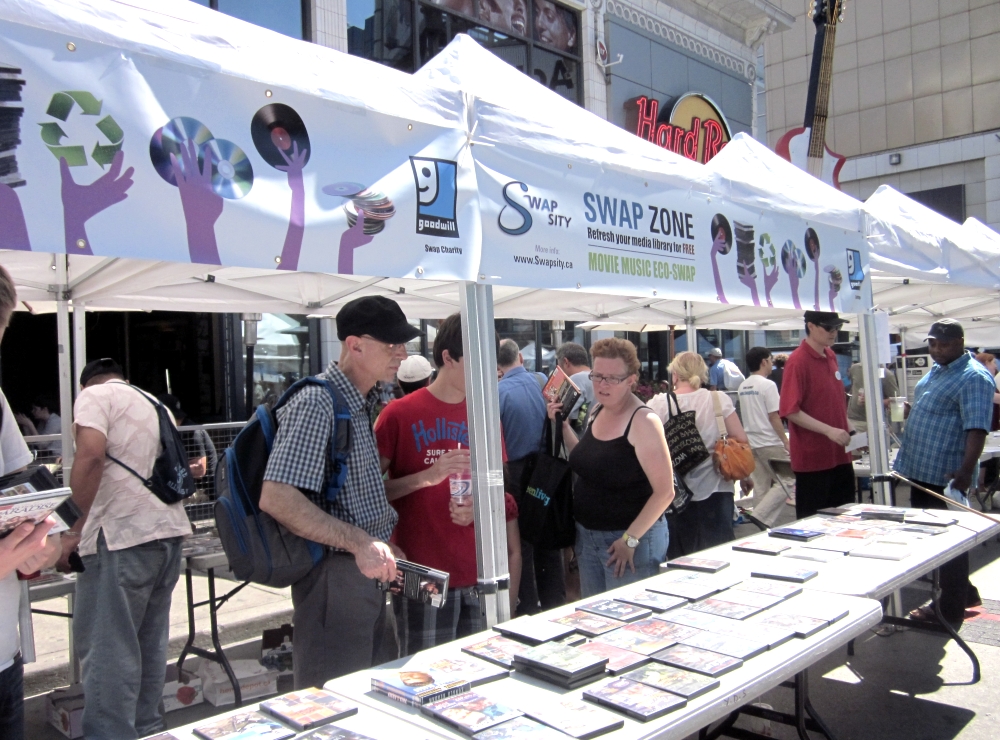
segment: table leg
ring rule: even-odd
[[[801,694],[802,698],[802,707],[808,715],[818,727],[820,732],[830,740],[836,740],[834,735],[820,717],[811,703],[808,693],[808,682],[807,671],[803,671],[796,676],[796,683],[797,705],[798,703],[798,695]],[[806,719],[804,715],[800,715],[800,727],[799,732],[801,738],[805,729]]]
[[[73,624],[73,615],[75,612],[75,590],[67,594],[68,628],[69,675],[69,679],[70,685],[75,685],[81,682],[82,678],[80,663],[79,659],[75,651],[75,642]]]
[[[20,650],[24,664],[35,663],[36,658],[33,625],[28,581],[19,581],[20,597],[18,601],[18,616],[20,640]]]
[[[183,670],[183,664],[187,655],[191,651],[195,638],[196,633],[195,610],[195,604],[193,594],[192,572],[190,568],[186,568],[185,573],[189,634],[185,645],[182,650],[177,662],[178,674]]]
[[[218,607],[216,603],[214,569],[208,569],[207,574],[209,597],[210,625],[212,642],[218,657],[217,659],[227,674],[233,688],[236,707],[242,707],[242,697],[239,683],[223,650],[218,630],[217,615]]]
[[[935,615],[941,625],[958,645],[969,657],[973,666],[973,673],[972,684],[978,683],[981,677],[981,670],[978,658],[974,652],[949,622],[945,620],[940,609],[940,598],[941,594],[940,581],[940,570],[936,568],[933,572],[933,599],[932,603]]]

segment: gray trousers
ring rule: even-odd
[[[181,560],[181,537],[153,541],[117,551],[108,551],[103,532],[99,534],[96,554],[82,557],[85,571],[78,575],[73,627],[86,701],[83,716],[83,736],[89,740],[132,740],[165,729],[160,708],[165,676],[171,597],[179,576]]]
[[[752,505],[753,516],[760,521],[770,527],[775,525],[783,509],[786,498],[785,492],[777,482],[768,463],[772,460],[789,462],[789,455],[781,444],[754,448],[752,450],[756,465],[750,477],[754,485]],[[786,485],[791,486],[791,480]]]
[[[295,688],[321,687],[328,680],[371,667],[378,657],[383,637],[385,614],[385,597],[374,580],[363,576],[357,566],[354,556],[348,553],[333,552],[328,554],[307,576],[292,586],[294,616],[293,659]]]

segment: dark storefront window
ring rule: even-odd
[[[311,40],[306,32],[309,0],[191,0],[197,3],[259,26],[272,30],[297,39]]]
[[[373,0],[348,0],[348,52],[404,71],[413,72],[439,52],[459,33],[467,34],[505,61],[571,101],[582,103],[582,82],[579,52],[579,14],[548,0]]]

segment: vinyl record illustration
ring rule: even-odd
[[[782,247],[781,254],[782,264],[787,274],[791,275],[794,269],[799,279],[804,277],[806,270],[806,258],[804,253],[800,248],[796,246],[792,240],[787,240]]]
[[[293,144],[297,144],[298,152],[305,152],[305,163],[307,163],[311,152],[309,137],[305,125],[298,113],[288,105],[277,103],[267,105],[258,110],[251,121],[251,133],[254,144],[261,157],[272,167],[288,165],[282,153],[290,157],[293,152]]]
[[[713,242],[713,247],[717,248],[719,254],[726,255],[731,251],[733,243],[733,231],[729,221],[723,214],[719,213],[714,216],[711,223],[711,234]]]
[[[206,150],[205,145],[213,139],[210,130],[198,120],[187,117],[179,117],[173,119],[153,133],[150,143],[150,156],[152,164],[160,176],[171,185],[177,186],[169,155],[174,154],[183,172],[182,148],[186,148],[189,141],[193,141],[196,146],[199,168],[203,167]]]
[[[344,210],[347,216],[348,226],[353,227],[357,222],[358,210],[364,210],[364,221],[363,232],[368,235],[373,235],[382,231],[385,227],[385,222],[395,214],[395,207],[391,200],[382,192],[366,189],[351,198],[351,201],[344,206]]]
[[[363,184],[352,182],[338,182],[323,187],[321,191],[325,194],[337,197],[352,197],[366,189]]]
[[[819,259],[821,249],[819,239],[816,231],[812,228],[807,228],[804,237],[805,246],[809,259],[815,261]]]
[[[249,193],[253,184],[253,172],[251,164],[244,151],[231,141],[219,139],[212,139],[207,148],[211,158],[212,168],[212,188],[221,197],[233,200],[240,199]]]

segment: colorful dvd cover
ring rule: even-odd
[[[609,713],[583,702],[567,698],[525,709],[526,715],[578,740],[587,740],[624,727],[624,721]]]
[[[708,559],[696,557],[684,556],[667,561],[666,565],[670,568],[677,568],[709,573],[716,573],[730,565],[728,561]]]
[[[606,657],[608,661],[605,670],[612,675],[618,675],[623,672],[633,669],[647,662],[651,659],[647,656],[602,642],[590,641],[576,648],[592,655]]]
[[[570,679],[592,674],[603,672],[608,662],[607,658],[588,652],[583,651],[578,648],[551,643],[547,643],[532,648],[516,656],[514,660],[515,669],[519,669],[524,664],[558,674]]]
[[[617,678],[583,692],[584,699],[618,710],[633,718],[643,722],[657,718],[686,705],[687,700],[677,695],[666,692],[638,682],[622,678]]]
[[[502,636],[496,636],[486,640],[462,647],[461,650],[466,653],[508,669],[512,668],[514,655],[524,652],[529,646],[524,643]]]
[[[731,588],[716,594],[712,597],[721,601],[765,608],[769,608],[784,601],[784,597],[770,594],[744,590],[740,590],[736,588]]]
[[[616,596],[614,600],[646,608],[659,613],[683,606],[689,603],[686,598],[657,593],[646,590],[634,592],[623,596]]]
[[[562,638],[552,641],[553,642],[564,645],[573,647],[577,647],[585,644],[587,640],[586,636],[576,633],[574,633]]]
[[[303,690],[292,692],[260,703],[260,709],[274,716],[298,730],[303,731],[356,714],[359,707],[322,689],[308,688]]]
[[[752,641],[729,635],[702,631],[696,635],[682,640],[681,644],[687,645],[733,657],[744,661],[757,656],[769,649],[768,643],[764,642]]]
[[[807,638],[826,627],[829,623],[825,620],[794,614],[770,614],[762,616],[756,623],[765,626],[772,626],[790,630],[795,633],[797,637]]]
[[[247,711],[228,716],[194,728],[194,734],[206,740],[286,740],[295,736],[296,732],[287,728],[274,719],[257,711]]]
[[[579,606],[578,610],[625,622],[631,622],[650,617],[652,613],[651,609],[633,605],[616,600],[604,599]]]
[[[465,734],[472,735],[520,716],[524,714],[518,710],[501,704],[474,692],[468,692],[461,695],[454,696],[435,702],[423,705],[421,712],[450,724]]]
[[[566,740],[566,736],[536,721],[521,716],[477,733],[473,736],[474,740],[519,740],[523,738],[529,740]]]
[[[652,663],[623,675],[623,677],[690,699],[697,697],[719,687],[720,681],[714,678],[657,663]]]
[[[780,597],[786,599],[801,594],[803,590],[802,586],[793,583],[781,582],[764,579],[749,579],[733,587],[734,590],[750,592]]]
[[[780,527],[768,531],[768,536],[799,541],[809,541],[824,536],[825,532],[791,527]]]
[[[472,687],[467,680],[448,678],[441,679],[424,670],[375,669],[371,675],[371,690],[384,695],[398,702],[418,707],[422,705],[469,691]]]
[[[690,605],[690,609],[732,619],[741,620],[765,610],[763,607],[748,605],[725,601],[715,597]]]
[[[713,677],[717,677],[736,669],[743,665],[743,661],[737,658],[683,644],[678,644],[652,655],[654,660],[674,667],[692,671]]]
[[[758,540],[754,539],[740,542],[732,546],[733,550],[756,554],[773,555],[777,555],[791,547],[779,542],[770,542],[766,540]]]
[[[591,637],[609,632],[623,626],[626,622],[578,610],[568,615],[550,620],[555,623],[569,627],[582,634]]]
[[[326,725],[304,735],[299,736],[296,740],[375,740],[369,736],[339,727],[335,725]]]

